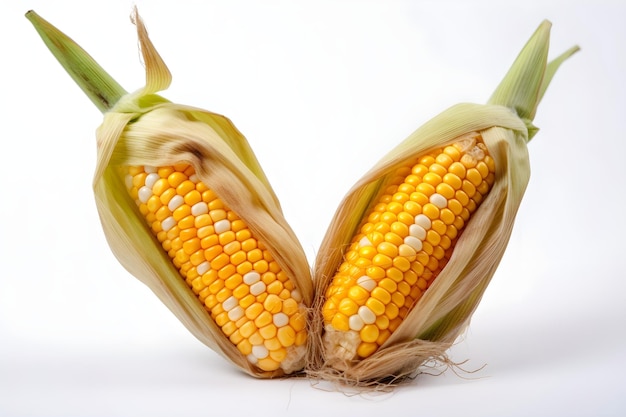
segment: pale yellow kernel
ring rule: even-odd
[[[292,346],[295,342],[296,336],[296,332],[291,326],[287,325],[279,328],[276,336],[280,342],[282,346],[287,347]]]
[[[271,352],[273,351],[277,351],[282,348],[282,346],[280,342],[276,336],[274,336],[274,337],[266,339],[264,342],[264,346]]]
[[[237,329],[230,335],[229,339],[231,342],[232,343],[236,345],[245,339],[244,338],[242,335],[241,335],[239,330]],[[236,328],[236,323],[235,326]]]
[[[262,345],[264,341],[263,337],[260,334],[258,330],[256,330],[248,339],[252,345]]]
[[[282,307],[283,301],[275,294],[269,294],[265,300],[263,304],[265,310],[273,314],[274,314],[278,313],[282,311]]]
[[[270,339],[276,336],[277,330],[276,326],[275,325],[271,323],[263,327],[259,328],[259,332],[264,339]]]
[[[289,298],[289,299],[284,300],[282,304],[282,312],[289,316],[290,316],[296,313],[299,309],[298,304],[293,298]]]
[[[245,315],[248,319],[253,320],[254,320],[264,311],[264,307],[263,306],[260,302],[257,302],[252,304],[245,309]]]
[[[260,328],[266,326],[272,322],[272,315],[270,312],[266,311],[262,311],[257,317],[254,321],[255,325]]]
[[[221,209],[216,209],[210,210],[209,214],[213,221],[214,222],[218,222],[218,221],[226,219],[227,215],[226,211],[220,208]]]
[[[276,362],[281,363],[286,359],[287,355],[287,351],[284,347],[280,347],[280,348],[274,350],[270,350],[269,354],[271,359],[275,360]],[[281,343],[279,338],[279,344],[282,345],[282,341]]]
[[[245,356],[251,355],[252,351],[252,344],[247,339],[243,339],[237,346],[238,350]]]
[[[280,363],[274,360],[270,357],[269,356],[262,359],[259,359],[256,364],[259,368],[265,371],[272,371],[276,370],[280,367]]]
[[[227,255],[232,255],[240,250],[241,246],[240,242],[234,240],[227,243],[223,244],[224,248],[223,249],[224,253],[229,254]],[[221,245],[224,240],[224,242],[228,240],[225,237],[226,233],[222,233],[220,236],[220,243]]]
[[[253,321],[247,321],[246,323],[241,326],[239,330],[242,336],[246,338],[248,338],[252,336],[257,330],[257,326],[255,325]]]

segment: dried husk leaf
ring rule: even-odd
[[[500,261],[510,238],[515,217],[530,176],[527,143],[537,130],[531,123],[538,103],[547,85],[544,75],[550,67],[549,79],[563,59],[578,49],[574,47],[551,65],[546,64],[550,24],[544,21],[526,46],[488,105],[460,104],[452,107],[430,120],[384,157],[356,183],[339,205],[318,253],[314,273],[316,292],[312,333],[320,336],[314,340],[309,359],[311,375],[361,387],[400,383],[413,375],[426,363],[437,362],[450,365],[446,351],[464,331]],[[325,292],[343,258],[343,251],[348,246],[362,219],[397,168],[407,165],[418,156],[470,136],[481,136],[496,164],[495,181],[490,192],[466,225],[446,266],[400,325],[374,355],[359,361],[349,361],[327,353],[322,341],[323,327],[322,308]],[[328,337],[343,337],[344,332],[332,332]]]

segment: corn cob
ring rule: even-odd
[[[226,117],[203,110],[172,103],[155,93],[169,87],[171,75],[149,38],[144,26],[135,9],[134,17],[146,70],[146,86],[133,93],[127,93],[77,44],[33,12],[27,14],[49,48],[97,107],[106,114],[97,132],[98,153],[94,184],[96,203],[105,235],[114,254],[128,271],[147,285],[198,339],[254,377],[275,377],[300,371],[304,366],[307,340],[307,310],[312,301],[312,285],[306,256],[283,215],[280,204],[247,141]]]
[[[476,135],[421,156],[416,163],[398,169],[374,207],[370,211],[345,254],[345,259],[326,291],[323,312],[326,334],[327,350],[341,349],[345,360],[365,358],[377,351],[400,324],[447,263],[465,224],[489,192],[495,177],[495,165],[479,135]],[[348,332],[338,338],[334,331]]]
[[[215,195],[197,176],[193,167],[187,164],[162,167],[129,167],[125,180],[126,186],[152,231],[188,285],[210,313],[212,318],[238,350],[263,371],[276,371],[283,361],[290,362],[302,357],[306,338],[306,319],[301,308],[302,296],[262,242],[254,236],[246,224]]]

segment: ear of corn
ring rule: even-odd
[[[446,361],[445,352],[466,327],[506,248],[516,213],[530,175],[527,142],[538,131],[532,124],[538,103],[558,65],[578,48],[572,48],[551,64],[547,64],[550,23],[545,21],[530,39],[487,105],[464,104],[456,105],[430,120],[388,154],[356,183],[339,205],[318,253],[314,275],[316,291],[314,331],[324,335],[312,348],[311,374],[360,385],[400,379],[414,373],[425,362],[433,360]]]
[[[146,86],[128,95],[76,44],[31,11],[28,16],[72,76],[83,80],[80,85],[105,114],[103,123],[97,130],[98,155],[93,185],[102,226],[111,249],[123,266],[152,290],[198,339],[253,376],[270,377],[293,373],[303,369],[307,343],[306,314],[312,300],[312,286],[308,264],[300,244],[285,219],[277,198],[247,141],[228,119],[215,113],[171,103],[155,93],[170,86],[171,75],[153,46],[138,14],[134,17],[146,70]]]

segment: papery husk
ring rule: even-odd
[[[410,379],[426,364],[455,365],[445,353],[465,330],[506,249],[513,227],[515,217],[530,176],[527,143],[538,130],[531,124],[538,104],[558,65],[579,48],[572,48],[550,64],[546,63],[550,24],[545,20],[531,38],[488,104],[458,104],[446,110],[426,123],[384,157],[354,185],[339,205],[321,245],[314,271],[316,295],[311,333],[318,336],[311,344],[308,372],[311,376],[363,388],[393,385]],[[348,361],[327,354],[322,338],[324,327],[322,312],[325,292],[343,259],[343,251],[348,247],[364,216],[372,207],[379,195],[398,168],[412,164],[416,157],[466,138],[478,136],[482,138],[496,165],[495,181],[489,193],[466,225],[447,264],[399,326],[374,354],[359,361]],[[348,333],[333,330],[329,337],[341,338]]]
[[[390,379],[397,383],[414,374],[420,364],[436,359],[443,363],[447,361],[445,352],[464,330],[503,254],[512,230],[514,219],[530,175],[527,147],[527,127],[510,109],[501,106],[468,104],[459,104],[441,113],[419,129],[357,182],[341,203],[321,246],[314,273],[317,297],[314,307],[315,315],[312,334],[322,335],[323,323],[321,308],[325,289],[329,285],[343,256],[343,251],[360,222],[363,213],[370,207],[370,203],[397,168],[408,165],[417,156],[471,136],[481,135],[496,165],[495,181],[489,194],[477,210],[459,238],[449,262],[397,329],[374,355],[354,363],[328,362],[321,339],[318,339],[311,356],[311,374],[326,379],[338,379],[345,383],[368,385],[376,381],[387,383]],[[352,222],[342,219],[360,219]]]
[[[245,358],[216,325],[203,305],[185,282],[149,228],[123,183],[123,170],[129,166],[167,166],[183,162],[193,166],[199,179],[215,192],[218,197],[246,223],[255,237],[262,241],[273,257],[301,293],[306,308],[312,304],[313,292],[310,269],[301,245],[284,217],[277,197],[247,141],[230,120],[221,115],[192,107],[174,104],[156,94],[170,85],[171,74],[150,40],[144,25],[135,9],[132,19],[136,26],[146,71],[146,86],[127,95],[86,52],[54,27],[31,11],[26,15],[31,19],[53,53],[92,100],[105,113],[103,122],[97,131],[97,162],[93,182],[96,204],[105,235],[112,251],[122,265],[133,275],[149,287],[189,330],[198,339],[250,375],[262,378],[275,377],[301,370],[304,366],[304,346],[298,349],[299,358],[287,358],[282,364],[285,369],[269,372],[259,370]]]

